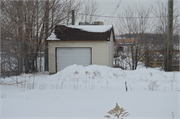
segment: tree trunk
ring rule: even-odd
[[[49,27],[49,0],[47,0],[46,2],[46,6],[45,10],[46,8],[45,13],[45,69],[43,70],[48,71],[48,42],[47,42]]]
[[[23,49],[22,45],[23,47],[23,38],[24,34],[23,27],[23,19],[24,21],[23,16],[23,1],[19,0],[18,3],[19,4],[18,9],[18,19],[19,17],[18,26],[19,24],[18,29],[18,36],[17,37],[19,42],[20,40],[20,47],[19,45],[20,51],[19,53],[20,55],[19,59],[20,57],[19,62],[20,60],[19,64],[20,62],[19,69],[19,73],[22,73],[23,71],[23,56],[22,58],[23,54],[22,56],[23,52],[22,54]]]
[[[131,46],[131,50],[132,58],[132,70],[134,70],[134,55],[133,50],[133,46]]]

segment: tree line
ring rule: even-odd
[[[167,52],[168,24],[168,0],[157,0],[154,4],[148,7],[143,6],[140,4],[127,5],[119,12],[118,17],[120,17],[116,19],[116,28],[119,34],[126,34],[127,38],[134,44],[130,45],[129,46],[129,50],[120,53],[120,55],[124,55],[132,57],[132,59],[127,58],[120,60],[120,64],[121,68],[126,69],[128,65],[128,67],[133,70],[137,68],[139,61],[142,61],[142,58],[145,57],[145,60],[158,61],[164,62],[163,63],[163,69],[167,70],[166,69]],[[174,35],[173,48],[175,50],[179,50],[180,30],[180,11],[179,7],[180,3],[178,0],[174,0],[173,15],[173,37]],[[172,58],[174,62],[180,60],[176,57],[177,53],[174,53]],[[150,59],[148,56],[148,54],[153,56]],[[148,36],[153,36],[151,40]],[[154,36],[155,39],[153,39]]]
[[[5,54],[10,58],[6,58],[5,55],[1,55],[1,72],[3,71],[12,70],[13,63],[18,63],[17,68],[13,68],[20,73],[39,72],[38,65],[38,55],[43,52],[45,52],[45,64],[47,64],[48,60],[47,53],[48,55],[47,44],[46,39],[47,39],[57,24],[63,24],[70,25],[71,23],[72,10],[76,11],[75,12],[76,19],[80,19],[82,21],[90,22],[96,19],[95,17],[78,17],[77,12],[90,12],[94,15],[98,9],[98,3],[94,0],[80,1],[82,0],[45,0],[47,1],[39,0],[34,1],[24,0],[1,0],[1,54]],[[46,72],[48,69],[48,65],[45,65]]]

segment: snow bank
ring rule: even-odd
[[[0,90],[2,86],[0,101],[0,116],[3,119],[69,119],[106,119],[104,118],[108,111],[114,108],[116,103],[121,107],[122,107],[131,115],[126,118],[128,119],[169,119],[173,117],[173,119],[179,119],[180,109],[179,101],[180,93],[180,87],[178,87],[179,79],[179,72],[169,72],[159,71],[158,69],[150,68],[146,69],[143,65],[136,70],[123,70],[116,68],[112,68],[105,66],[93,65],[85,67],[76,64],[66,68],[54,75],[48,75],[48,72],[33,74],[23,74],[19,76],[10,77],[0,80],[13,85],[0,85]],[[127,93],[125,89],[124,81],[127,81],[128,91]],[[150,83],[154,86],[154,90],[149,90]],[[16,81],[24,81],[18,85],[15,85]],[[157,80],[157,82],[152,84],[151,82]]]
[[[121,69],[115,68],[114,69],[106,66],[95,65],[91,65],[86,67],[81,66],[83,65],[78,65],[74,64],[74,65],[69,66],[64,69],[61,71],[60,71],[56,74],[49,77],[49,79],[54,80],[72,81],[75,79],[75,78],[84,81],[82,80],[86,80],[87,77],[93,79],[91,78],[96,78],[97,80],[108,79],[108,80],[111,79],[117,79],[118,74],[119,75],[122,75],[123,73],[123,71]]]
[[[94,76],[98,77],[96,78],[109,79],[128,79],[141,78],[145,78],[154,77],[156,79],[161,79],[163,77],[164,71],[160,71],[157,69],[150,68],[146,69],[147,68],[142,68],[132,71],[134,70],[123,70],[119,68],[112,68],[105,66],[96,65],[92,65],[85,67],[81,66],[83,65],[78,65],[74,64],[74,65],[69,66],[64,69],[61,71],[57,72],[57,74],[50,76],[52,80],[58,80],[62,79],[66,80],[70,80],[76,77],[76,78],[83,79],[87,77],[85,76],[90,76],[92,78]]]
[[[167,90],[166,85],[170,85],[168,83],[172,82],[177,83],[179,79],[179,72],[169,72],[159,71],[158,69],[150,68],[146,69],[145,67],[138,68],[137,70],[122,70],[118,68],[111,68],[106,66],[92,65],[85,67],[78,65],[74,64],[65,68],[64,70],[60,71],[56,74],[49,76],[48,79],[55,82],[59,81],[60,82],[73,82],[78,80],[78,82],[82,84],[87,83],[87,81],[92,82],[94,81],[99,84],[98,88],[102,86],[99,85],[111,85],[113,88],[121,86],[124,86],[124,82],[126,81],[130,87],[135,89],[136,85],[139,85],[136,89],[137,90],[149,90],[149,84],[152,82],[156,82],[157,86],[158,86],[157,90]],[[173,89],[178,90],[178,86],[176,84]],[[168,90],[172,90],[170,88],[169,86]]]

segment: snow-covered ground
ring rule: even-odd
[[[72,65],[54,75],[48,75],[48,72],[44,72],[36,74],[23,74],[20,76],[1,79],[1,88],[0,115],[1,119],[105,119],[105,115],[118,104],[119,106],[124,108],[130,115],[124,119],[180,119],[180,72],[169,72],[159,71],[159,69],[149,68],[147,69],[143,66],[139,66],[137,70],[133,71],[127,70],[123,70],[116,68],[111,68],[104,66],[90,65],[92,66],[85,67],[77,65]],[[128,91],[125,90],[125,81],[127,84]],[[16,82],[21,82],[17,86]]]

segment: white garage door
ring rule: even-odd
[[[57,48],[57,71],[60,71],[66,67],[74,64],[80,65],[87,66],[91,64],[91,48]]]

